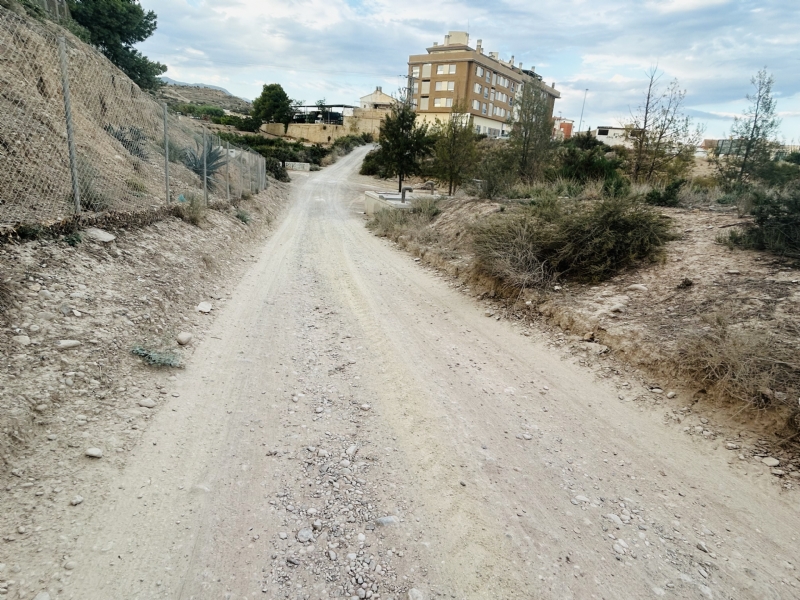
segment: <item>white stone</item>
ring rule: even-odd
[[[213,308],[211,303],[207,302],[202,302],[197,306],[196,310],[203,313],[210,313],[212,309]]]
[[[86,448],[85,455],[88,457],[96,458],[100,458],[103,456],[103,452],[100,448],[92,447],[87,449]]]
[[[780,464],[780,460],[776,459],[772,457],[764,457],[761,462],[767,466],[770,467],[776,467]]]
[[[30,338],[26,335],[20,335],[16,336],[13,336],[12,339],[15,342],[20,345],[25,346],[29,345],[31,342]]]
[[[155,401],[150,398],[144,398],[140,400],[139,399],[138,404],[139,406],[147,408],[154,408],[156,405]]]
[[[407,600],[424,600],[424,596],[422,592],[415,588],[410,588],[407,595]]]
[[[176,339],[177,343],[181,345],[186,345],[191,342],[193,338],[193,334],[186,332],[182,332],[178,334]]]
[[[644,292],[648,291],[648,289],[645,285],[641,284],[631,284],[633,285],[629,285],[626,289],[632,291],[640,291]]]
[[[108,243],[115,240],[116,238],[114,235],[101,229],[95,228],[88,228],[83,232],[83,236],[90,240],[103,243]]]
[[[62,350],[70,349],[75,348],[81,346],[81,342],[77,340],[60,340],[57,345],[57,349]]]

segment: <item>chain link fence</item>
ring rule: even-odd
[[[136,212],[172,203],[201,202],[205,205],[231,201],[267,187],[264,157],[224,141],[206,129],[202,122],[170,112],[137,86],[102,55],[50,21],[35,21],[0,8],[0,228],[25,224],[51,224],[83,213]]]

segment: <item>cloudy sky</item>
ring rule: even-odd
[[[482,38],[485,51],[498,51],[506,61],[513,55],[527,67],[534,66],[548,83],[555,82],[562,95],[555,112],[579,122],[585,89],[588,89],[582,128],[622,123],[642,99],[647,69],[658,64],[665,85],[675,77],[687,91],[686,112],[706,127],[706,137],[723,137],[729,129],[732,116],[744,110],[751,77],[764,66],[775,76],[774,93],[783,122],[782,135],[786,142],[800,144],[800,2],[793,0],[498,0],[405,0],[401,2],[381,0],[140,0],[143,6],[158,13],[158,31],[139,48],[151,58],[169,65],[168,76],[178,80],[219,85],[248,100],[257,96],[263,83],[280,82],[291,97],[311,103],[323,98],[330,102],[352,104],[379,85],[389,92],[399,89],[409,54],[421,53],[450,30],[469,31],[473,43]]]

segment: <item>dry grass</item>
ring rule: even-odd
[[[771,333],[759,330],[747,330],[729,325],[724,315],[714,315],[709,318],[710,326],[700,333],[687,335],[679,342],[679,370],[703,385],[712,399],[738,402],[745,408],[762,410],[769,408],[796,408],[798,394],[800,390],[800,367],[797,363],[797,351],[782,343]]]
[[[13,307],[14,303],[14,299],[10,284],[6,279],[0,279],[0,316],[4,316],[9,309]]]
[[[188,194],[187,201],[178,205],[178,213],[181,219],[194,225],[199,226],[204,222],[206,214],[206,208],[204,205],[203,199],[201,196],[194,194]]]

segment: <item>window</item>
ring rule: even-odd
[[[515,86],[514,82],[511,82],[510,87],[510,91],[513,93],[515,90]]]
[[[430,93],[430,81],[423,81],[421,87],[421,92],[424,96]]]
[[[427,97],[422,97],[421,100],[420,105],[420,109],[423,110],[428,110],[429,108],[429,98]]]
[[[473,100],[472,104],[472,108],[475,110],[480,110],[481,104],[482,103],[478,100]]]
[[[484,88],[484,92],[483,94],[484,98],[488,98],[489,96],[489,88]]]
[[[444,81],[437,81],[435,84],[435,91],[454,91],[454,86],[455,82],[451,81],[450,82]]]
[[[419,66],[416,66],[412,67],[412,77],[417,78],[419,78],[420,74],[420,68]]]
[[[482,92],[482,88],[481,84],[477,83],[474,86],[474,92],[477,94],[481,94]]]
[[[487,112],[487,107],[486,103],[483,103],[482,106],[482,114],[486,114]]]
[[[609,134],[609,130],[607,129],[598,129],[597,135],[600,136],[608,136]]]
[[[496,85],[497,78],[497,74],[493,74],[492,81],[493,86],[495,83]]]
[[[449,65],[445,64],[437,65],[437,75],[448,74],[456,74],[456,65],[452,64]]]
[[[484,75],[484,71],[483,67],[477,66],[476,71],[477,78],[478,77],[483,77]]]
[[[419,83],[415,82],[413,84],[413,93],[416,94],[418,93],[419,89]]]
[[[456,74],[456,71],[457,65],[453,64],[451,65],[449,65],[449,74]]]
[[[485,78],[486,82],[491,82],[491,73],[490,71],[486,71],[486,73]]]
[[[422,78],[430,78],[431,74],[431,64],[424,64],[422,67]]]
[[[512,106],[513,106],[514,100],[515,99],[511,98],[509,100],[509,105]]]

